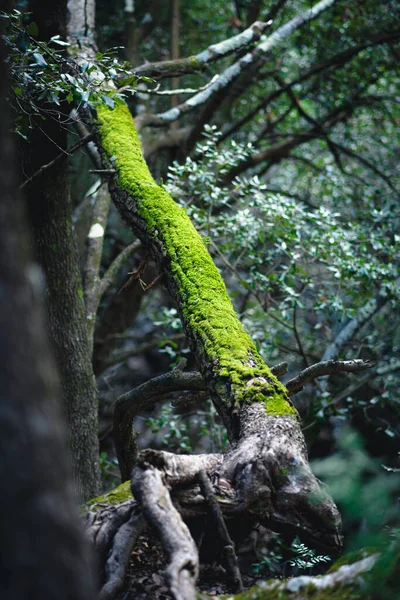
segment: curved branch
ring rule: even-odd
[[[134,417],[145,408],[167,397],[172,393],[178,391],[200,391],[205,390],[205,385],[201,374],[197,372],[184,373],[180,370],[174,370],[169,373],[152,379],[118,398],[115,404],[113,422],[113,437],[121,474],[122,481],[128,480],[137,457],[137,447],[132,428]]]
[[[285,384],[288,390],[289,394],[293,394],[303,389],[304,385],[318,377],[325,375],[342,372],[347,372],[362,371],[373,367],[374,366],[371,362],[357,359],[354,360],[342,361],[331,360],[317,363],[305,369],[294,378],[290,380]]]

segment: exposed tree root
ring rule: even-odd
[[[224,556],[228,569],[232,576],[233,582],[233,591],[243,591],[243,583],[233,542],[230,536],[212,486],[209,477],[202,469],[198,474],[198,479],[203,496],[207,503],[219,536],[222,542]]]
[[[188,529],[175,507],[173,506],[169,492],[162,479],[161,472],[142,459],[134,470],[132,477],[132,490],[141,504],[144,515],[158,533],[169,560],[167,575],[170,590],[174,600],[195,600],[196,596],[195,586],[199,569],[199,561],[197,549]]]
[[[133,548],[144,527],[144,519],[138,506],[133,505],[129,519],[120,527],[114,537],[112,548],[105,567],[105,582],[102,588],[99,596],[100,600],[112,600],[115,596],[123,587],[126,573]]]

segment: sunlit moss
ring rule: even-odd
[[[160,249],[179,296],[181,318],[191,330],[199,348],[213,369],[216,389],[220,390],[220,396],[232,399],[234,403],[247,402],[264,402],[267,413],[273,415],[298,415],[288,399],[286,388],[273,376],[237,317],[219,272],[212,260],[202,239],[195,229],[185,211],[177,205],[164,188],[156,184],[143,158],[142,149],[130,112],[122,102],[117,101],[113,111],[105,105],[99,106],[97,111],[100,136],[103,148],[109,160],[118,173],[119,186],[134,202],[129,206],[141,219],[154,244]]]

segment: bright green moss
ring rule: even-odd
[[[115,504],[119,504],[127,500],[132,499],[132,495],[130,485],[130,481],[127,481],[120,485],[116,488],[104,494],[89,501],[85,507],[85,510],[91,509],[92,510],[101,506],[107,506]]]
[[[288,400],[286,389],[271,373],[259,354],[255,345],[238,320],[222,279],[208,252],[206,247],[184,210],[176,204],[166,190],[156,184],[144,160],[141,145],[129,110],[123,103],[117,101],[115,109],[111,111],[105,104],[98,107],[99,132],[104,150],[118,173],[119,185],[133,200],[132,211],[136,212],[145,223],[146,229],[163,252],[180,299],[181,316],[194,333],[199,349],[213,367],[217,387],[222,390],[228,382],[231,386],[231,393],[235,402],[250,402],[259,401],[265,403],[266,412],[272,415],[298,415]]]

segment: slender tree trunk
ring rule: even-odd
[[[14,155],[6,100],[6,77],[2,41],[0,36],[0,300],[0,476],[2,487],[0,503],[0,596],[2,600],[24,600],[28,598],[44,600],[91,600],[95,598],[94,586],[88,555],[75,501],[58,405],[58,383],[44,330],[44,318],[39,306],[41,280],[38,267],[30,260],[28,236],[22,216],[22,211],[14,170]]]
[[[171,28],[171,59],[175,60],[179,59],[180,55],[179,46],[179,26],[180,4],[180,0],[172,0]],[[171,99],[171,107],[173,108],[179,105],[179,99],[177,95],[173,95]],[[179,82],[179,78],[175,77],[172,80],[172,89],[178,89]],[[179,123],[175,122],[171,124],[171,129],[177,129]]]
[[[98,405],[96,385],[92,369],[90,349],[88,341],[85,306],[75,237],[72,226],[72,212],[67,179],[68,160],[67,155],[50,169],[34,180],[27,190],[27,203],[36,257],[43,270],[46,283],[46,312],[48,331],[52,341],[61,381],[63,410],[67,424],[69,445],[71,449],[76,486],[81,499],[86,500],[98,494],[100,477],[98,443]],[[67,145],[66,133],[56,120],[49,118],[45,121],[40,121],[23,153],[23,170],[29,176],[35,174],[42,164],[49,162]],[[33,1],[30,7],[41,34],[45,39],[58,33],[65,34],[66,1],[58,2],[56,7]],[[49,22],[50,15],[56,16]]]

